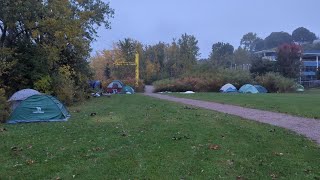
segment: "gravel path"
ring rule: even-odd
[[[211,110],[217,111],[242,117],[243,118],[256,121],[273,125],[285,128],[293,131],[299,134],[301,134],[315,141],[320,145],[320,120],[311,119],[307,118],[297,117],[285,114],[266,111],[254,109],[240,107],[238,106],[222,104],[218,103],[195,100],[183,98],[178,98],[166,95],[161,94],[153,93],[153,86],[146,86],[146,89],[144,95],[150,96],[156,98],[181,103],[198,107]]]

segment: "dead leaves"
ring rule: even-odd
[[[31,159],[27,160],[26,159],[26,164],[29,165],[31,165],[35,163],[35,161]]]
[[[209,147],[210,150],[219,150],[221,147],[219,145],[215,144],[210,144]]]

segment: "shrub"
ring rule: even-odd
[[[224,78],[224,82],[223,85],[227,83],[230,83],[234,85],[235,87],[240,88],[242,85],[250,83],[254,83],[253,82],[251,75],[248,71],[239,70],[235,70],[225,69],[226,70],[221,70],[221,74],[222,74]]]
[[[34,83],[34,88],[37,90],[46,94],[50,94],[54,93],[52,91],[52,80],[50,76],[45,76],[43,77]]]
[[[57,76],[55,77],[54,78],[53,83],[54,91],[54,95],[61,101],[67,105],[71,105],[73,103],[75,91],[75,87],[73,79],[71,78],[72,72],[69,66],[64,66],[59,68],[59,72]]]
[[[295,84],[294,80],[287,78],[284,77],[278,73],[270,72],[269,72],[264,75],[260,76],[257,76],[256,79],[255,79],[257,83],[262,85],[263,86],[270,92],[289,92],[294,90],[294,86]]]
[[[144,81],[140,79],[138,83],[138,87],[134,86],[136,85],[136,81],[135,78],[125,78],[127,79],[123,79],[122,81],[125,85],[132,86],[130,87],[134,88],[135,92],[144,92],[144,88],[145,86]]]
[[[2,123],[6,122],[7,117],[8,119],[9,113],[9,106],[6,99],[5,95],[5,91],[4,89],[0,89],[0,123]]]
[[[227,83],[231,83],[235,85],[238,89],[241,85],[253,82],[249,72],[239,70],[239,71],[223,69],[216,69],[211,72],[199,73],[201,72],[196,72],[192,74],[185,74],[180,78],[172,79],[168,79],[157,81],[153,83],[156,92],[163,91],[170,91],[177,92],[190,90],[198,92],[202,92],[219,91],[222,86]]]

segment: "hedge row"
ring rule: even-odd
[[[293,80],[284,77],[277,73],[268,73],[262,76],[258,76],[255,78],[251,77],[250,73],[245,71],[223,70],[217,70],[213,72],[199,74],[185,75],[179,78],[172,79],[168,79],[157,81],[153,83],[156,92],[170,91],[175,92],[193,91],[198,92],[218,92],[223,85],[227,83],[231,83],[239,89],[242,85],[247,84],[259,84],[265,87],[270,92],[288,92],[293,91],[295,84]]]

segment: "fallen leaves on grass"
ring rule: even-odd
[[[234,160],[230,159],[232,160],[227,160],[227,165],[232,166],[234,164]]]
[[[219,145],[215,144],[211,144],[210,146],[209,144],[209,149],[214,150],[219,150],[221,147]]]
[[[30,159],[26,161],[27,165],[31,165],[35,163],[35,161],[31,159]]]
[[[179,132],[175,133],[175,134],[172,138],[172,140],[178,140],[185,139],[189,139],[191,138],[187,135],[184,135]]]
[[[188,106],[184,106],[184,109],[193,110],[197,110],[197,108],[190,107]]]
[[[22,156],[23,153],[22,152],[23,149],[20,147],[13,146],[15,147],[11,147],[11,149],[10,154],[14,156]]]
[[[19,152],[23,150],[23,148],[15,146],[13,146],[12,148],[11,146],[11,151],[15,152]]]
[[[284,154],[280,152],[273,152],[274,155],[279,156],[283,156]]]
[[[240,176],[238,176],[237,175],[236,180],[245,180],[245,178]]]
[[[95,152],[100,151],[104,150],[104,148],[99,147],[96,147],[92,148],[92,151],[97,151]]]
[[[270,175],[273,180],[277,178],[277,175],[273,173]]]
[[[270,129],[269,132],[275,132],[277,130],[275,129]]]

